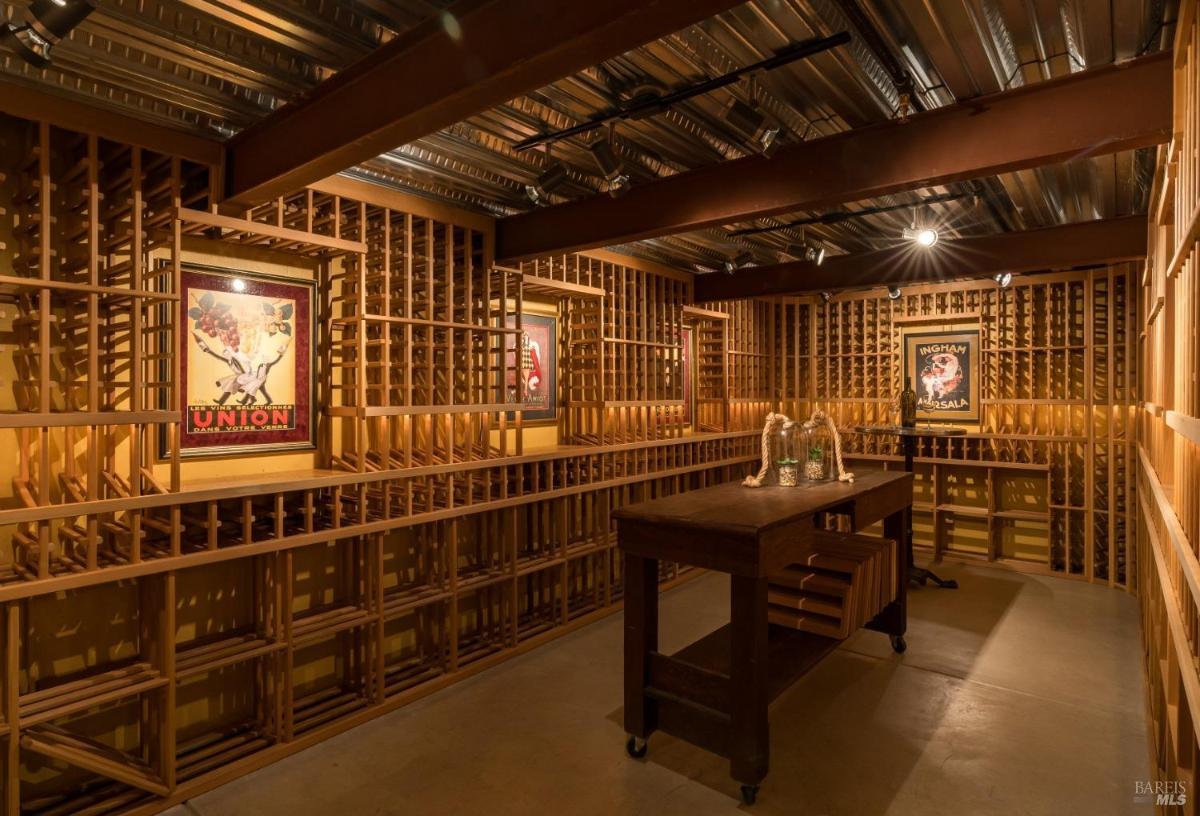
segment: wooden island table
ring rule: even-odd
[[[624,626],[624,719],[630,756],[644,757],[648,737],[658,729],[730,759],[732,777],[741,784],[743,801],[752,804],[769,767],[768,705],[842,641],[768,623],[768,578],[803,557],[808,542],[822,533],[816,526],[821,513],[844,515],[854,533],[882,520],[885,537],[903,543],[912,505],[912,474],[869,470],[851,483],[832,481],[797,487],[767,487],[751,489],[732,483],[620,508],[613,514],[618,526],[618,544],[625,557]],[[730,623],[671,656],[658,652],[658,562],[666,560],[731,575]],[[901,552],[897,562],[895,597],[866,627],[889,634],[894,651],[905,651],[907,560]]]

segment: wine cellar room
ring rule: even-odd
[[[0,5],[0,450],[0,816],[443,814],[1195,814],[1200,774],[1200,34],[1199,0],[929,0],[606,0],[1,0]]]

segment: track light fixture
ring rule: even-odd
[[[822,243],[818,241],[809,242],[805,235],[805,231],[801,227],[801,243],[788,245],[786,252],[789,256],[807,261],[819,266],[824,262],[826,255],[826,249]]]
[[[792,244],[787,247],[786,254],[791,257],[804,260],[817,265],[821,265],[825,259],[826,255],[826,250],[824,246],[817,242],[810,243]]]
[[[825,304],[828,304],[832,301],[833,297],[832,293],[825,291],[819,292],[821,301]]]
[[[752,265],[753,261],[753,256],[751,252],[747,250],[743,250],[736,255],[731,259],[726,259],[723,263],[723,268],[726,274],[732,274],[738,269]]]
[[[770,157],[778,146],[777,141],[780,129],[767,123],[765,115],[755,107],[735,99],[725,110],[725,119],[728,124],[751,141],[755,150],[766,157]]]
[[[939,239],[939,232],[935,226],[931,211],[928,207],[921,207],[920,211],[924,213],[923,217],[918,217],[918,210],[914,210],[911,227],[905,229],[902,234],[904,238],[915,241],[920,247],[929,248],[935,245]]]
[[[613,197],[618,197],[626,192],[629,188],[630,176],[624,172],[624,163],[616,154],[612,146],[611,129],[607,138],[600,138],[593,142],[589,147],[593,160],[608,184],[608,193]]]
[[[519,152],[593,131],[617,120],[637,120],[660,114],[687,100],[730,86],[745,77],[758,75],[852,42],[850,32],[842,31],[834,35],[806,40],[784,47],[765,59],[718,76],[701,80],[672,92],[654,79],[634,78],[630,86],[621,92],[617,109],[558,131],[543,133],[524,139],[513,146]],[[772,143],[778,133],[777,129],[768,141]]]
[[[994,275],[993,279],[998,285],[1002,289],[1009,287],[1012,281],[1013,276],[1011,272],[1002,272]]]
[[[926,248],[931,247],[937,243],[940,237],[938,230],[932,227],[914,227],[903,230],[903,237],[907,239],[915,241],[919,246]]]
[[[896,300],[900,298],[902,294],[900,287],[893,285],[888,287],[888,297],[892,300]]]
[[[30,64],[40,69],[50,65],[52,48],[64,38],[94,10],[90,0],[34,0],[25,11],[22,24],[0,23],[0,44],[4,44]]]
[[[554,162],[540,174],[534,183],[525,187],[526,196],[535,204],[543,204],[548,203],[548,195],[561,188],[568,182],[568,172],[566,166],[560,162]]]

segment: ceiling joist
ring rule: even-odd
[[[1071,160],[1162,144],[1171,138],[1172,66],[1169,51],[918,114],[905,121],[887,122],[783,148],[770,158],[754,155],[681,174],[633,188],[620,199],[599,195],[502,219],[497,225],[497,257],[509,261],[612,245],[803,210],[826,208],[861,200]]]
[[[737,5],[736,0],[608,0],[602,4],[567,0],[461,0],[444,13],[402,35],[230,141],[227,157],[227,202],[234,205],[252,205],[320,180],[485,110]]]
[[[908,240],[899,246],[873,252],[830,257],[821,265],[802,261],[742,269],[731,275],[716,273],[697,276],[694,284],[695,302],[702,302],[885,285],[900,285],[986,277],[1006,272],[1016,273],[1064,269],[1143,259],[1146,253],[1147,223],[1145,216],[1132,216],[1026,231],[941,241],[927,250]]]

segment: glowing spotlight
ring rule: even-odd
[[[906,228],[903,232],[903,237],[914,241],[920,246],[927,248],[931,247],[937,243],[940,237],[937,229],[930,227],[917,228]]]
[[[246,283],[243,279],[239,278],[234,278],[232,282],[232,287],[235,291],[240,293],[246,291]]]
[[[458,42],[462,39],[463,34],[461,25],[455,16],[446,10],[441,17],[442,26],[447,34],[453,41]]]
[[[892,300],[896,300],[900,298],[902,294],[900,287],[896,286],[888,286],[888,297]]]
[[[1009,287],[1012,281],[1013,276],[1011,272],[1005,272],[1003,273],[998,273],[993,276],[993,280],[1003,289]]]

